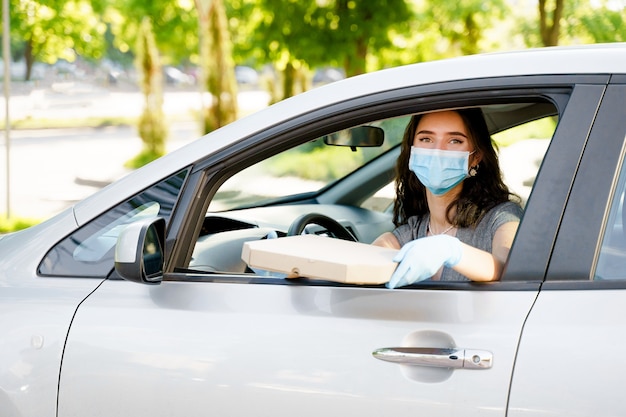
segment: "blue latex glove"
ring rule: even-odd
[[[417,239],[407,243],[400,250],[393,259],[394,262],[398,262],[399,264],[387,284],[387,288],[396,288],[402,286],[409,285],[432,277],[442,266],[453,267],[461,260],[462,254],[462,246],[460,241],[455,237],[447,235],[436,235]]]

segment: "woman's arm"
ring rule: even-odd
[[[386,232],[381,235],[371,244],[384,247],[395,249],[400,249],[400,245],[398,240],[394,234],[390,232]]]
[[[452,268],[456,271],[465,276],[473,281],[484,282],[495,281],[499,280],[520,222],[508,222],[503,224],[497,229],[493,239],[492,249],[492,253],[481,250],[466,244],[462,243],[462,255],[460,261]]]

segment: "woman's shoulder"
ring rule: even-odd
[[[512,201],[505,201],[494,206],[486,215],[483,221],[489,223],[494,223],[498,226],[504,223],[514,221],[520,221],[523,215],[523,210],[520,204],[516,202]]]
[[[505,212],[516,214],[520,216],[523,214],[523,209],[519,203],[514,201],[509,200],[501,203],[495,206],[491,211],[498,213]]]

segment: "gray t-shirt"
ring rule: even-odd
[[[475,228],[457,228],[456,237],[462,242],[477,248],[491,253],[493,238],[497,229],[506,222],[519,222],[522,216],[523,212],[522,208],[517,204],[513,202],[505,202],[498,205],[492,209],[486,214]],[[423,216],[413,216],[408,219],[407,223],[399,226],[392,232],[398,240],[401,246],[413,240],[427,236],[427,232],[430,216],[427,214]],[[467,278],[450,268],[444,267],[441,278],[442,281],[468,281]]]

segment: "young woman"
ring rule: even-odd
[[[458,281],[466,280],[481,281],[494,281],[500,278],[523,211],[502,180],[497,156],[481,110],[476,108],[426,113],[414,116],[406,129],[397,166],[396,190],[397,196],[394,206],[394,221],[396,229],[377,238],[373,244],[400,249],[394,261],[400,263],[388,284],[390,289],[428,279]]]

